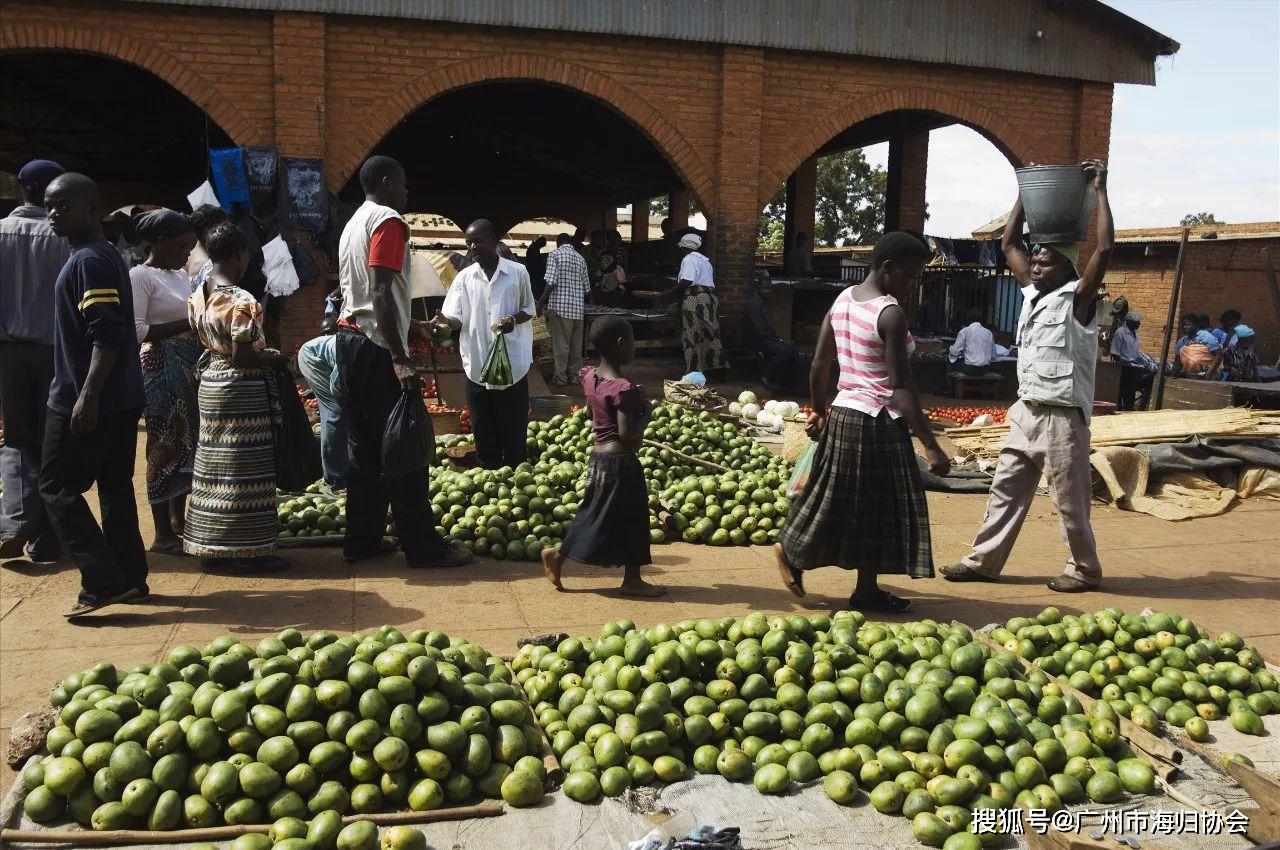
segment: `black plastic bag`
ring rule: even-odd
[[[322,469],[319,442],[315,435],[294,381],[288,371],[283,369],[274,369],[268,380],[273,381],[280,410],[280,421],[275,430],[276,487],[285,491],[301,491],[322,477]]]
[[[428,466],[433,462],[435,450],[433,426],[419,391],[404,390],[393,408],[384,431],[382,451],[382,473],[384,478],[397,478]]]

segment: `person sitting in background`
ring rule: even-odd
[[[1240,311],[1235,309],[1228,309],[1220,315],[1220,327],[1211,329],[1211,331],[1221,346],[1225,348],[1233,346],[1232,339],[1235,335],[1235,329],[1241,323],[1242,315]]]
[[[620,232],[616,230],[610,230],[604,237],[604,241],[599,250],[599,269],[600,273],[599,288],[601,293],[625,292],[627,277],[626,269],[627,263],[627,255],[622,240]],[[593,235],[593,240],[597,231]]]
[[[994,334],[982,324],[982,311],[977,307],[966,310],[964,317],[965,326],[960,330],[948,353],[948,359],[952,369],[973,376],[984,374],[995,356]]]
[[[1225,348],[1223,380],[1246,382],[1256,382],[1260,380],[1258,354],[1252,343],[1255,332],[1249,325],[1237,324],[1232,327],[1234,345]]]
[[[1172,364],[1166,364],[1166,368],[1172,370],[1168,373],[1175,377],[1181,376],[1183,372],[1181,360],[1181,353],[1184,346],[1195,341],[1195,336],[1197,329],[1197,317],[1193,314],[1186,313],[1181,317],[1179,325],[1179,336],[1174,345]]]
[[[764,359],[761,380],[771,391],[804,394],[803,380],[795,381],[795,368],[801,353],[793,343],[782,340],[775,332],[764,295],[772,286],[768,273],[763,269],[756,269],[754,284],[744,304],[744,334],[746,345]]]
[[[785,265],[785,272],[788,278],[813,277],[811,247],[809,234],[805,232],[800,232],[795,235],[791,249],[786,258]]]
[[[1121,366],[1121,376],[1117,406],[1122,410],[1135,410],[1135,397],[1140,395],[1136,409],[1145,410],[1148,405],[1154,374],[1142,356],[1136,333],[1140,326],[1141,315],[1134,310],[1127,314],[1125,323],[1118,328],[1111,341],[1109,352],[1113,360]]]

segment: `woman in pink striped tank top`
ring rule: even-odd
[[[831,565],[859,572],[849,606],[862,612],[905,612],[911,603],[878,588],[878,574],[906,574],[914,578],[934,576],[927,505],[910,433],[914,432],[924,445],[930,470],[944,475],[950,465],[925,420],[910,374],[909,355],[914,346],[900,302],[913,298],[930,250],[919,237],[897,231],[886,235],[877,243],[866,281],[842,291],[824,320],[810,376],[812,409],[808,425],[810,437],[818,441],[808,482],[788,512],[775,552],[783,582],[796,596],[804,596],[803,571]],[[837,365],[839,376],[833,400],[829,388],[830,374]]]

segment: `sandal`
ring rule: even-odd
[[[884,590],[878,590],[873,593],[861,595],[855,592],[849,599],[849,604],[852,609],[868,613],[903,613],[909,610],[911,606],[911,601],[894,595]]]
[[[806,594],[803,584],[803,573],[791,567],[786,560],[781,544],[775,543],[773,547],[776,562],[779,573],[785,587],[798,598],[804,598]]]
[[[140,596],[140,588],[130,588],[111,597],[99,597],[88,594],[82,594],[70,610],[63,615],[66,619],[73,620],[106,607],[116,604],[130,602]]]

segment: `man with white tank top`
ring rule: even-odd
[[[1098,341],[1097,298],[1114,244],[1114,226],[1106,189],[1107,168],[1093,159],[1081,164],[1098,192],[1097,247],[1082,275],[1077,273],[1078,249],[1073,244],[1034,245],[1029,256],[1021,245],[1025,216],[1020,197],[1014,205],[1001,242],[1010,270],[1022,286],[1023,302],[1018,328],[1018,400],[1009,411],[1010,436],[1000,455],[984,519],[970,554],[959,563],[939,569],[948,581],[997,581],[1029,509],[1042,473],[1047,473],[1051,498],[1061,518],[1062,535],[1070,551],[1064,573],[1047,584],[1053,591],[1080,592],[1098,588],[1102,573],[1090,520],[1091,480],[1089,426],[1093,404]]]

